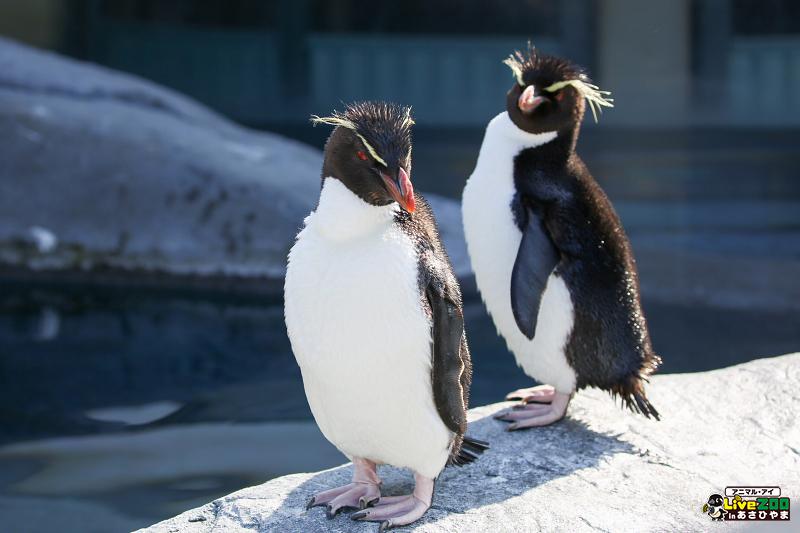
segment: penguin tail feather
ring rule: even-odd
[[[648,376],[654,372],[661,362],[660,357],[651,353],[645,359],[642,366],[639,371],[631,375],[620,384],[613,387],[611,391],[614,397],[618,396],[622,399],[623,406],[634,412],[656,420],[660,420],[660,414],[650,402],[647,397],[644,388],[645,383],[648,382]]]
[[[466,436],[464,436],[460,446],[458,452],[452,455],[449,463],[456,466],[462,466],[470,463],[476,460],[483,452],[489,448],[489,443],[484,441]]]

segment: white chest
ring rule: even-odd
[[[564,349],[573,325],[573,308],[568,289],[558,276],[551,275],[542,298],[535,337],[531,341],[521,333],[514,320],[510,296],[511,277],[522,235],[514,221],[511,205],[515,192],[513,176],[513,158],[524,148],[537,146],[555,138],[555,133],[533,135],[521,131],[511,122],[506,113],[501,113],[489,124],[475,170],[468,180],[463,193],[462,210],[466,241],[478,288],[498,331],[504,338],[519,364],[527,374],[564,392],[571,392],[575,386],[575,376],[564,355]]]
[[[392,221],[395,212],[390,208],[382,208],[345,202],[350,209],[366,209],[365,217],[357,223],[340,214],[331,219],[325,201],[333,199],[324,190],[318,211],[307,218],[306,223],[290,253],[285,288],[285,308],[287,327],[293,350],[302,372],[308,401],[323,434],[346,454],[411,468],[434,477],[445,464],[452,436],[438,416],[432,394],[431,324],[423,308],[417,280],[418,272],[416,253],[413,243]],[[344,188],[338,180],[327,179],[335,189]]]

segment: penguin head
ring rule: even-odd
[[[713,494],[709,497],[708,501],[708,505],[713,508],[722,506],[723,504],[723,499],[721,495],[717,494]]]
[[[525,132],[534,133],[573,131],[578,128],[584,116],[585,108],[588,102],[596,121],[598,111],[603,107],[613,107],[612,100],[606,97],[611,94],[594,86],[582,68],[564,59],[539,53],[530,43],[526,52],[517,51],[503,62],[513,71],[515,82],[508,92],[506,104],[508,114],[514,124]]]
[[[410,180],[411,166],[411,127],[414,123],[410,108],[383,102],[358,102],[346,106],[343,112],[335,112],[329,117],[312,116],[312,122],[336,126],[325,146],[323,169],[323,179],[329,178],[338,179],[352,192],[371,205],[382,206],[397,202],[403,210],[411,214],[415,209],[414,191]]]

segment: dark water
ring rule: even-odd
[[[310,418],[299,373],[286,338],[281,301],[147,293],[58,291],[19,287],[3,292],[0,307],[0,512],[37,530],[87,531],[86,513],[93,513],[102,531],[124,530],[146,525],[245,486],[290,472],[316,470],[343,462],[343,458],[319,434]],[[717,309],[649,302],[647,309],[655,344],[664,359],[663,373],[701,371],[798,349],[799,315]],[[467,325],[475,366],[472,401],[475,405],[498,401],[506,391],[530,383],[517,368],[474,294],[466,304]]]

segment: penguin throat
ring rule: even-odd
[[[511,119],[505,110],[494,118],[489,124],[487,133],[504,137],[521,148],[534,148],[549,143],[558,136],[558,132],[554,131],[539,133],[529,133],[519,128]]]
[[[385,206],[377,206],[369,204],[347,188],[340,180],[333,177],[326,177],[323,181],[323,185],[318,206],[315,212],[315,226],[322,235],[331,240],[342,241],[353,239],[387,228],[392,223],[399,209],[398,203],[394,202]]]

